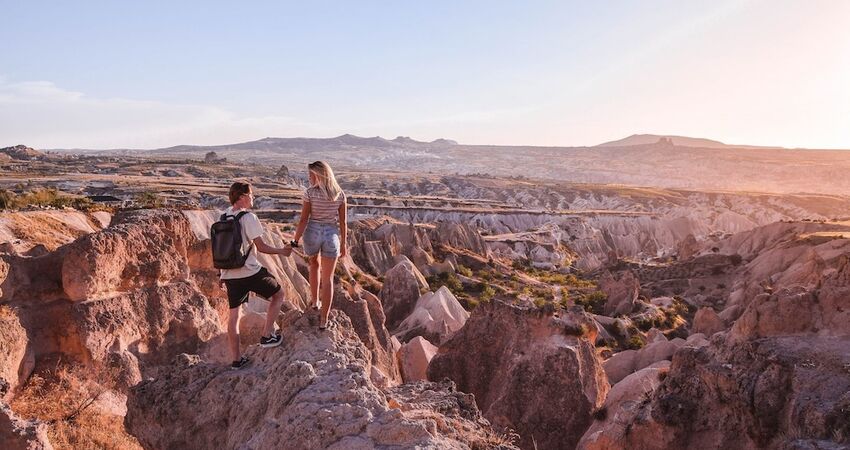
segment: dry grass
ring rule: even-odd
[[[49,439],[56,449],[142,449],[137,440],[125,431],[122,417],[104,413],[92,407],[101,396],[113,387],[114,373],[106,369],[95,371],[79,367],[61,366],[53,370],[32,376],[21,393],[13,399],[12,408],[20,417],[35,418],[47,423]]]
[[[41,244],[51,251],[88,233],[71,227],[56,218],[45,215],[35,214],[8,214],[10,230],[16,238],[35,244]]]

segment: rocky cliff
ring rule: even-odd
[[[554,310],[518,307],[496,300],[478,307],[461,330],[441,346],[428,367],[428,377],[432,380],[452,379],[461,391],[473,394],[485,417],[498,427],[515,430],[520,436],[520,447],[548,449],[573,448],[592,421],[592,414],[603,404],[609,385],[593,346],[595,330],[590,319],[582,312],[560,312],[556,315]]]
[[[458,393],[451,383],[407,385],[383,391],[370,382],[371,353],[364,347],[346,316],[333,312],[330,330],[321,333],[306,316],[283,328],[284,345],[274,349],[252,348],[247,352],[252,361],[249,367],[238,371],[200,361],[198,357],[182,356],[179,365],[133,387],[128,404],[127,426],[146,448],[288,448],[297,449],[320,448],[336,449],[373,448],[381,449],[400,448],[453,449],[478,448],[513,448],[506,439],[492,432],[486,420],[482,419],[470,395]],[[198,410],[198,405],[204,405],[202,414]]]

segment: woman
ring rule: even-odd
[[[319,328],[323,330],[327,327],[327,323],[333,296],[333,278],[338,258],[346,256],[347,212],[346,196],[338,184],[329,163],[317,161],[308,165],[310,186],[304,193],[301,216],[295,233],[293,245],[297,246],[302,234],[304,238],[303,249],[309,260],[309,277],[311,296],[311,307],[315,309],[321,308]]]

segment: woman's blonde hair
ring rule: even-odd
[[[309,171],[315,175],[318,181],[317,187],[326,195],[329,200],[336,201],[342,190],[337,182],[333,171],[329,164],[323,161],[316,161],[309,164],[308,167]]]

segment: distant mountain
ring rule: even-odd
[[[598,145],[595,147],[626,147],[630,146],[672,143],[673,146],[703,148],[721,148],[725,149],[732,148],[778,148],[776,147],[766,147],[747,145],[731,145],[718,141],[709,139],[670,135],[640,134],[634,134],[623,139],[607,142]]]

